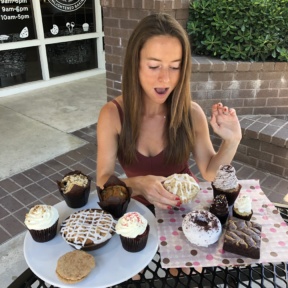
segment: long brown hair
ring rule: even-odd
[[[119,139],[118,155],[124,163],[129,164],[133,163],[136,158],[136,146],[139,135],[143,105],[142,90],[139,78],[139,72],[140,52],[146,41],[152,37],[164,35],[175,37],[180,41],[182,48],[182,58],[179,82],[166,101],[168,110],[167,119],[167,146],[165,149],[165,158],[168,163],[182,163],[188,159],[193,146],[194,140],[191,111],[190,77],[191,71],[191,57],[190,44],[186,32],[180,24],[170,15],[163,13],[148,15],[140,21],[131,35],[127,46],[123,69],[122,87],[124,118],[123,125]]]

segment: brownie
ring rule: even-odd
[[[255,259],[260,259],[261,232],[262,226],[255,222],[242,220],[232,217],[228,220],[227,229],[224,238],[223,250],[246,257],[249,257]]]

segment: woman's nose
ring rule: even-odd
[[[159,81],[161,81],[165,83],[168,83],[170,80],[169,69],[165,68],[161,68],[159,74]]]

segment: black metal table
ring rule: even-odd
[[[185,274],[181,269],[174,269],[175,273],[171,274],[169,269],[162,269],[160,261],[160,255],[158,251],[153,259],[140,275],[140,280],[134,280],[131,279],[112,287],[117,288],[148,288],[153,287],[157,288],[176,287],[225,287],[229,288],[240,287],[267,287],[288,288],[288,262],[259,264],[237,267],[207,267],[202,269],[201,273],[191,268],[189,275]],[[51,286],[40,279],[29,269],[28,269],[18,277],[8,288],[28,288],[32,287],[43,288],[56,288],[55,286]],[[288,207],[280,204],[275,205],[283,219],[288,225]]]

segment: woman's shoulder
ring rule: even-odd
[[[120,116],[119,108],[123,110],[123,103],[122,96],[119,96],[108,102],[101,108],[99,118],[100,122],[102,120],[109,123],[113,125],[113,124],[116,125],[118,131],[119,128],[120,130],[121,124],[120,120],[121,114]]]
[[[204,111],[203,110],[199,104],[193,101],[191,101],[191,106],[192,118],[198,119],[201,118],[205,117]]]

